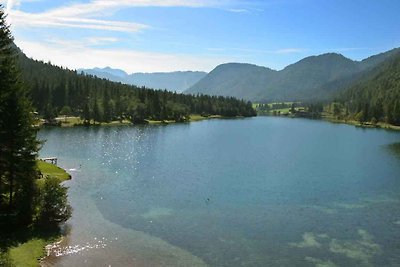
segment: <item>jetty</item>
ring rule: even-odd
[[[39,159],[45,162],[48,162],[52,164],[57,165],[57,157],[49,157],[45,158]]]

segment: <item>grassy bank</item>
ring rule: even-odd
[[[37,161],[39,171],[42,173],[43,177],[50,176],[52,176],[58,178],[60,183],[67,180],[71,179],[71,176],[63,169],[53,164],[48,163],[40,160]],[[38,180],[39,184],[43,179],[42,178]]]
[[[286,116],[293,115],[292,112],[292,105],[295,112],[301,111],[305,109],[305,107],[299,102],[272,102],[274,103],[263,104],[257,103],[253,103],[253,107],[257,112],[257,114],[262,115],[268,115],[279,116],[281,115]]]
[[[49,229],[43,229],[33,226],[30,227],[18,230],[12,229],[1,231],[0,248],[0,266],[27,267],[35,267],[39,266],[39,260],[46,255],[45,246],[58,240],[62,237],[59,228]],[[38,160],[38,170],[43,174],[43,178],[37,180],[38,185],[39,187],[43,183],[46,176],[53,176],[57,178],[60,183],[71,178],[71,176],[63,169],[55,165]]]
[[[392,130],[400,131],[400,126],[398,126],[383,122],[378,122],[374,123],[368,122],[364,122],[362,123],[353,119],[340,119],[334,116],[332,115],[334,114],[324,112],[322,115],[322,119],[326,120],[333,123],[342,123],[352,125],[356,127],[367,128],[378,128]]]
[[[220,115],[214,115],[204,116],[197,114],[192,114],[189,116],[189,120],[185,121],[186,122],[193,122],[205,120],[210,119],[221,119],[226,118]],[[148,120],[146,121],[150,124],[163,124],[180,123],[173,120],[158,121],[154,120]]]

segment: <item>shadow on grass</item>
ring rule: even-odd
[[[32,240],[43,240],[46,244],[51,243],[55,241],[61,237],[62,233],[60,226],[38,226],[20,227],[16,227],[15,224],[9,223],[13,220],[8,220],[8,223],[3,223],[8,219],[4,216],[0,221],[2,221],[0,228],[0,266],[15,266],[12,258],[10,254],[10,249],[17,247]],[[32,257],[36,257],[33,255],[29,255],[29,251],[20,251],[19,253],[27,254],[23,256]],[[37,245],[37,249],[44,251],[44,247]],[[30,260],[36,261],[39,258],[34,258]]]

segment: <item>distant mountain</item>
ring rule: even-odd
[[[105,67],[107,68],[103,68],[83,69],[79,69],[78,71],[79,73],[83,72],[83,73],[91,75],[96,76],[99,78],[103,78],[108,80],[117,82],[126,83],[124,78],[128,76],[128,74],[122,70],[117,69],[113,69],[109,67]]]
[[[84,72],[84,73],[107,79],[111,81],[121,82],[127,84],[139,86],[139,87],[144,86],[149,88],[160,89],[166,89],[170,91],[174,91],[181,92],[187,89],[207,75],[207,72],[193,71],[162,72],[154,73],[138,73],[128,74],[121,70],[107,67],[105,68],[83,69],[78,70]]]
[[[129,74],[124,71],[119,69],[113,69],[109,67],[104,67],[106,68],[94,68],[93,71],[96,72],[100,72],[107,73],[113,76],[123,78]]]
[[[393,56],[399,49],[394,49],[385,53],[373,56],[362,61],[354,61],[336,53],[331,53],[308,57],[288,66],[280,71],[275,71],[267,68],[249,64],[230,63],[219,65],[212,71],[197,83],[184,92],[189,93],[201,93],[215,95],[231,96],[256,101],[292,101],[297,100],[304,101],[328,99],[337,91],[349,85],[361,77],[364,73]]]

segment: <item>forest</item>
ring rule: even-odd
[[[398,54],[386,61],[370,72],[368,76],[359,81],[339,95],[332,105],[333,114],[339,118],[347,118],[356,120],[362,123],[366,122],[370,122],[374,124],[378,122],[383,122],[395,125],[400,125],[400,52]]]
[[[190,95],[162,90],[156,90],[114,82],[55,66],[51,64],[33,60],[26,57],[23,53],[19,51],[19,62],[22,72],[22,76],[26,86],[28,86],[33,104],[38,113],[48,120],[60,115],[79,116],[88,123],[91,121],[104,122],[128,120],[134,123],[142,123],[146,120],[155,120],[162,121],[166,120],[183,121],[188,120],[189,114],[199,114],[204,116],[215,115],[230,117],[242,116],[247,117],[256,115],[250,102],[229,97],[201,95]]]

